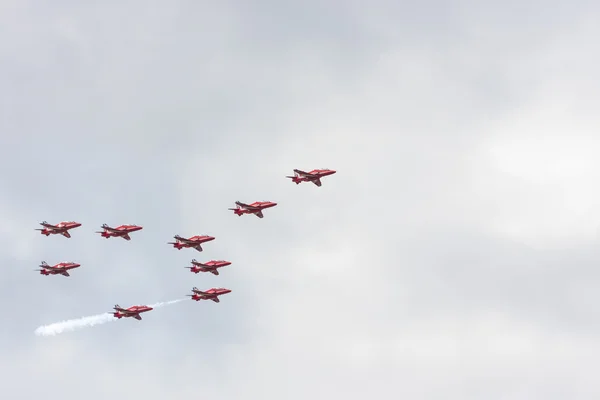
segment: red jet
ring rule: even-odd
[[[103,224],[102,227],[105,231],[98,231],[95,233],[100,233],[102,237],[108,238],[113,237],[121,237],[128,241],[132,239],[128,234],[143,229],[141,226],[133,225],[134,224],[126,225],[121,225],[115,228],[110,227],[106,224]]]
[[[321,178],[337,173],[335,170],[325,169],[315,169],[309,172],[305,172],[301,170],[293,169],[295,176],[286,176],[287,178],[291,178],[294,183],[299,184],[302,182],[311,182],[320,188],[322,185]]]
[[[192,290],[194,294],[192,295],[186,295],[191,297],[191,299],[196,301],[205,300],[211,300],[217,303],[221,302],[218,297],[218,296],[226,294],[231,292],[231,290],[223,288],[211,288],[205,292],[201,291],[194,287]]]
[[[277,205],[277,203],[266,201],[255,202],[251,204],[247,204],[237,201],[234,203],[238,206],[235,208],[230,208],[228,209],[234,211],[238,216],[242,216],[244,214],[253,214],[260,218],[264,217],[262,210],[273,207]]]
[[[40,274],[48,276],[49,275],[55,275],[59,274],[68,277],[71,275],[67,272],[69,270],[80,267],[80,264],[72,262],[62,262],[55,265],[51,266],[44,261],[42,261],[40,265],[40,269],[34,271],[40,271]]]
[[[218,269],[226,266],[231,265],[231,262],[223,260],[212,260],[205,263],[199,263],[196,259],[192,259],[191,263],[194,265],[191,267],[185,267],[189,269],[194,273],[205,272],[209,272],[215,275],[219,275]]]
[[[67,231],[81,226],[81,223],[73,221],[65,221],[61,222],[56,225],[49,224],[45,221],[40,223],[45,229],[34,229],[42,232],[40,234],[48,236],[51,234],[60,234],[67,238],[71,238],[71,234]]]
[[[214,240],[216,238],[206,235],[197,235],[186,239],[178,235],[175,235],[174,238],[177,242],[170,242],[167,244],[171,244],[180,251],[183,248],[193,248],[200,252],[204,251],[203,250],[200,244]]]
[[[113,314],[113,316],[119,319],[126,317],[130,317],[134,318],[138,320],[143,320],[139,313],[147,312],[153,310],[153,308],[145,305],[132,306],[126,309],[123,308],[118,305],[115,305],[114,310],[117,310]]]

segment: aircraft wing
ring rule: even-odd
[[[126,240],[128,241],[132,239],[131,238],[127,233],[121,236],[121,237]]]
[[[256,212],[255,215],[260,218],[263,218],[264,216],[264,215],[261,210],[260,210]]]
[[[216,267],[214,266],[203,264],[201,263],[196,261],[192,261],[192,264],[197,267],[208,270],[210,269],[214,269]]]
[[[138,314],[132,317],[135,318],[137,320],[142,320],[142,317]]]
[[[318,178],[312,181],[316,186],[321,187],[322,185],[322,183],[320,179]]]
[[[256,207],[254,207],[244,203],[238,202],[236,202],[236,206],[237,205],[243,208],[249,210],[253,210],[258,208]]]
[[[314,177],[315,175],[309,173],[301,170],[296,169],[293,171],[299,175],[307,177]]]

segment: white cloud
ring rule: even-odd
[[[48,9],[43,19],[21,10],[14,18],[40,24],[13,24],[13,32],[26,32],[24,53],[8,42],[13,59],[9,73],[31,79],[9,86],[10,122],[16,134],[2,140],[13,149],[0,162],[13,168],[4,176],[6,197],[0,208],[5,254],[22,258],[81,258],[83,268],[69,280],[26,280],[28,275],[10,275],[3,294],[9,324],[0,347],[11,364],[0,363],[9,396],[60,393],[64,399],[80,398],[80,389],[91,388],[89,399],[113,396],[247,398],[367,397],[460,398],[592,398],[600,390],[591,371],[600,350],[591,339],[598,329],[593,320],[597,257],[585,245],[594,236],[598,214],[596,182],[597,117],[591,112],[597,66],[594,25],[571,23],[582,15],[574,12],[558,24],[546,6],[542,20],[532,25],[525,15],[514,16],[507,32],[508,7],[450,10],[431,24],[431,12],[415,6],[402,13],[404,24],[396,23],[401,6],[391,2],[366,10],[323,6],[320,15],[310,11],[308,3],[289,8],[265,4],[285,16],[303,15],[287,24],[275,14],[226,6],[200,12],[183,2],[130,15],[130,7]],[[54,338],[36,338],[33,333],[36,325],[103,311],[117,302],[156,302],[186,293],[193,286],[224,286],[234,290],[219,304],[189,302],[150,314],[141,322],[125,321]],[[47,215],[76,214],[86,223],[71,241],[40,240],[19,248],[14,233],[29,230],[31,212]],[[107,241],[94,236],[95,224],[129,222],[145,225],[131,242]],[[295,168],[309,169],[325,166],[339,171],[319,188],[309,184],[295,185],[285,178]],[[236,201],[273,200],[280,205],[265,212],[265,218],[237,217],[227,210]],[[166,242],[176,235],[209,234],[218,237],[201,252],[170,249]],[[191,258],[232,260],[219,277],[191,274],[183,268]],[[19,376],[38,376],[38,386],[24,385]],[[52,136],[41,136],[40,126],[47,126]],[[104,23],[116,11],[115,21]]]

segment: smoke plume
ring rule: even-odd
[[[103,324],[119,320],[114,317],[112,313],[103,313],[95,315],[83,317],[54,323],[38,327],[35,331],[35,334],[39,336],[54,336],[62,333]],[[180,302],[187,299],[186,298],[164,302],[148,305],[154,309]]]

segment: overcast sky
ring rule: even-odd
[[[600,397],[600,310],[600,227],[599,4],[592,1],[314,1],[108,1],[100,2],[3,0],[0,4],[0,295],[0,389],[6,399],[52,398],[65,400],[122,398],[285,399],[436,399],[586,400]],[[148,304],[182,298],[193,288],[229,287],[221,303],[188,301],[143,314],[143,321],[126,319],[49,338],[33,334],[39,325],[110,311],[113,305]],[[308,170],[322,167],[338,170],[319,187],[285,180],[294,168]],[[67,239],[34,232],[40,221],[76,220],[84,224]],[[261,220],[253,216],[237,217],[227,210],[236,201],[277,201]],[[104,239],[94,233],[102,223],[144,225],[130,240]],[[215,235],[202,253],[167,246],[174,235]],[[189,273],[190,259],[229,259],[220,276]],[[34,273],[40,261],[82,263],[68,278]]]

